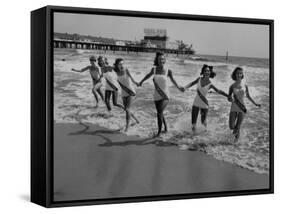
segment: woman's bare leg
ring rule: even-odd
[[[237,116],[237,112],[230,112],[229,117],[229,128],[232,130],[234,130],[236,125]]]
[[[192,123],[192,131],[194,132],[196,128],[196,124],[199,112],[199,107],[193,106],[192,107],[191,117]]]
[[[123,97],[123,103],[126,113],[126,127],[125,131],[127,131],[130,124],[130,119],[131,117],[137,122],[135,123],[139,123],[139,121],[138,120],[130,110],[132,99],[132,97],[130,96],[126,96],[128,97]]]
[[[129,107],[130,109],[130,98],[128,97],[123,97],[123,104],[125,109],[126,115],[126,126],[125,131],[127,131],[129,127],[131,115],[130,114]]]
[[[104,96],[101,90],[101,88],[99,88],[96,90],[97,92],[100,96],[103,102],[104,100]]]
[[[158,135],[159,137],[162,131],[162,125],[164,122],[165,129],[167,129],[167,125],[165,119],[164,114],[163,114],[165,109],[168,104],[168,100],[166,100],[162,99],[164,100],[155,101],[155,105],[157,112],[158,129],[157,137]]]
[[[130,111],[130,113],[132,117],[136,122],[137,123],[139,123],[139,121],[134,114]],[[132,98],[134,97],[131,96],[129,97],[128,108],[131,108]]]
[[[107,107],[108,111],[111,111],[110,100],[111,95],[111,91],[107,90],[105,92],[105,103]]]
[[[96,106],[94,107],[98,107],[99,103],[99,101],[97,93],[95,89],[93,87],[92,92],[95,98],[96,102]]]
[[[244,114],[242,112],[238,112],[240,113],[236,113],[238,114],[236,123],[235,128],[235,137],[238,139],[240,136],[240,128],[244,118]]]
[[[112,91],[112,99],[113,105],[118,107],[124,110],[126,109],[121,105],[122,104],[117,103],[118,96],[118,92],[116,91]]]
[[[167,133],[168,131],[167,124],[164,116],[163,117],[164,131],[162,132]]]
[[[201,122],[205,127],[207,130],[207,121],[208,109],[201,108],[203,109],[200,110],[201,114]]]

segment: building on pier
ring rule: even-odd
[[[145,39],[141,40],[141,45],[144,47],[149,47],[153,48],[166,49],[167,47],[168,36],[167,35],[167,30],[165,29],[157,29],[145,28],[144,31],[144,38]]]

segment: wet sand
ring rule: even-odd
[[[154,139],[141,139],[137,137],[127,136],[117,131],[106,129],[95,125],[75,124],[54,124],[54,201],[90,199],[111,198],[119,197],[142,196],[163,195],[172,194],[228,191],[262,189],[269,187],[269,176],[264,174],[258,174],[253,172],[222,161],[217,160],[201,152],[184,150],[186,151],[181,151],[177,146]]]

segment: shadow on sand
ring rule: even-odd
[[[90,131],[90,125],[84,123],[80,121],[79,120],[79,124],[85,128],[75,132],[69,133],[69,135],[90,135],[97,136],[105,140],[105,143],[99,144],[99,146],[103,147],[120,146],[124,146],[135,145],[142,146],[152,144],[162,147],[169,146],[174,146],[176,145],[166,142],[165,142],[159,138],[155,137],[151,137],[143,139],[133,140],[116,141],[112,141],[109,137],[102,135],[105,134],[105,135],[112,134],[123,134],[119,132],[121,131],[121,129],[113,130],[108,130],[102,129],[100,130]]]

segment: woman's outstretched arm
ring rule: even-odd
[[[222,95],[228,98],[228,94],[223,91],[218,89],[212,84],[211,84],[210,88],[214,89],[217,93]]]
[[[151,73],[149,73],[140,81],[139,86],[142,86],[143,82],[144,82],[151,77],[154,73],[154,69],[152,68],[150,72]]]
[[[198,82],[200,78],[198,76],[198,78],[185,86],[184,88],[187,89],[193,86],[198,83]]]
[[[87,71],[90,67],[91,66],[87,66],[83,68],[79,70],[80,69],[76,69],[72,68],[71,70],[77,72],[82,72]]]
[[[247,85],[245,86],[246,90],[246,96],[252,103],[258,107],[262,106],[261,105],[256,103],[252,98],[250,95],[250,93]]]
[[[184,87],[179,86],[174,78],[171,70],[169,70],[168,73],[168,75],[171,81],[177,89],[183,92],[184,92],[185,88],[184,90]]]
[[[131,75],[128,69],[126,71],[128,75],[132,81],[135,85],[139,86],[139,82],[138,84]]]
[[[229,92],[227,98],[228,96],[228,101],[231,102],[232,102],[232,97],[233,89],[233,85],[231,85],[229,89]]]

